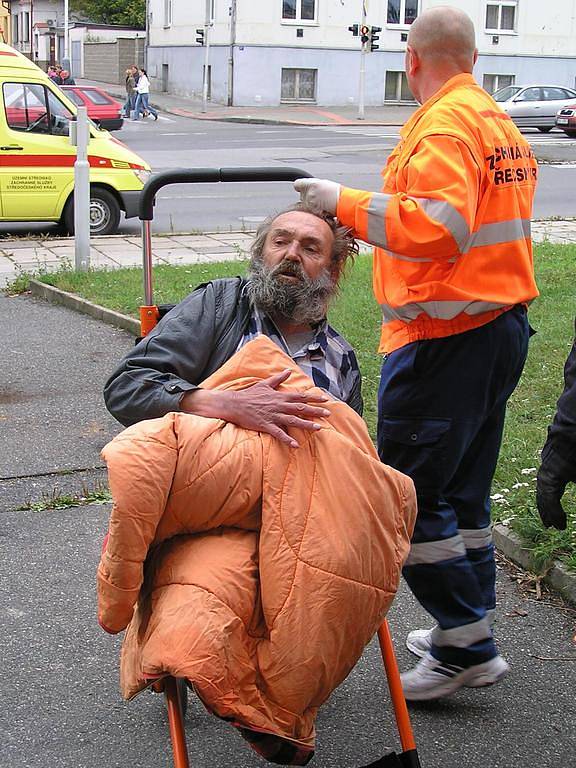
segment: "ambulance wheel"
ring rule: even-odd
[[[117,231],[120,219],[121,209],[114,195],[105,189],[96,187],[90,190],[90,235],[104,235],[113,234]],[[66,228],[71,235],[74,234],[74,212],[73,197],[71,196],[66,205],[63,216],[63,221]]]

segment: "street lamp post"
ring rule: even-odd
[[[64,58],[67,62],[69,59],[69,0],[64,0]]]

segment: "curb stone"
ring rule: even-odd
[[[100,306],[77,296],[31,278],[30,287],[32,295],[88,315],[115,327],[123,329],[137,337],[140,333],[140,324],[138,320],[118,312]]]
[[[32,295],[67,307],[71,309],[91,316],[110,325],[121,328],[136,336],[140,335],[140,324],[138,320],[123,314],[103,307],[39,281],[30,279],[30,287]],[[530,552],[522,543],[519,537],[509,528],[500,523],[493,525],[494,544],[505,556],[524,569],[533,572],[538,571]],[[576,574],[570,571],[561,562],[554,561],[542,580],[563,596],[570,603],[576,606]]]
[[[498,550],[515,563],[524,569],[536,573],[539,569],[535,566],[533,558],[530,552],[523,544],[518,536],[505,525],[498,523],[493,526],[493,535],[494,543]],[[551,566],[543,577],[543,581],[563,596],[568,602],[576,606],[576,574],[558,561],[553,561]]]

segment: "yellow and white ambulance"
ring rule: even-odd
[[[39,67],[8,45],[0,43],[0,221],[58,221],[72,234],[74,221],[73,203],[75,148],[70,142],[70,121],[74,119],[76,107]],[[130,218],[138,214],[139,193],[151,172],[146,162],[107,132],[90,123],[88,154],[90,169],[90,215],[91,235],[113,234],[117,229],[122,211]]]

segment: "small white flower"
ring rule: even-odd
[[[533,467],[529,468],[525,468],[521,470],[521,474],[522,474],[526,475],[531,474],[537,471],[537,468]]]
[[[514,484],[513,484],[512,488],[515,489],[517,489],[523,487],[529,487],[529,483],[523,482],[518,482]]]
[[[492,501],[497,501],[504,498],[503,497],[502,494],[498,493],[491,495],[490,497]]]

